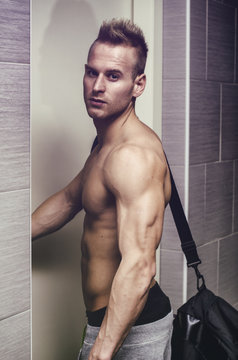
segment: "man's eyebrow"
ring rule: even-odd
[[[116,73],[122,75],[122,71],[118,69],[114,68],[110,69],[111,68],[107,69],[106,69],[105,73]],[[94,68],[92,67],[87,64],[85,64],[85,69],[88,70],[92,70],[96,72],[99,72]]]
[[[106,73],[117,73],[122,74],[122,73],[119,69],[115,69],[111,68],[113,69],[108,69],[107,68]]]
[[[97,71],[95,69],[87,64],[85,64],[85,69],[90,70],[92,70]]]

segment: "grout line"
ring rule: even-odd
[[[234,84],[236,81],[236,76],[237,76],[236,72],[237,56],[237,7],[235,10],[235,29],[234,46]]]
[[[0,195],[3,194],[12,193],[22,191],[29,190],[32,188],[30,186],[26,188],[14,189],[15,190],[0,191]]]
[[[5,317],[0,318],[0,321],[3,321],[16,316],[23,314],[31,310],[32,309],[28,308],[19,312],[13,313]]]
[[[163,90],[162,85],[163,67],[162,69],[163,57],[162,41],[163,35],[163,20],[162,16],[163,12],[163,6],[162,1],[155,1],[154,4],[154,19],[153,17],[154,25],[154,36],[153,40],[154,46],[153,63],[154,67],[153,72],[154,72],[153,87],[153,115],[154,113],[153,122],[153,128],[156,133],[162,138],[162,93]],[[154,66],[158,63],[159,65]]]
[[[177,253],[181,253],[182,249],[181,251],[181,248],[175,249],[169,249],[161,248],[160,251],[165,252],[163,251]]]
[[[236,168],[235,159],[233,162],[233,189],[232,206],[232,235],[235,231],[235,203],[235,178],[236,180],[235,176]]]
[[[13,62],[9,62],[5,61],[7,62],[3,61],[0,61],[0,64],[11,65],[15,65],[26,66],[30,66],[30,62],[28,63]]]
[[[185,189],[184,194],[185,214],[188,219],[189,203],[189,155],[190,123],[190,0],[187,0],[186,5],[186,76],[185,83],[186,81],[185,94],[185,165],[184,163],[185,171]]]
[[[219,142],[219,162],[223,161],[222,160],[222,113],[223,109],[222,105],[223,97],[223,86],[221,82],[220,84],[220,121]]]
[[[205,80],[209,79],[208,78],[208,0],[206,0],[206,55],[205,53],[206,59],[205,76]]]
[[[222,237],[218,237],[204,244],[197,246],[198,248],[202,248],[208,245],[210,245],[218,241],[221,241],[227,239],[228,237],[232,237],[234,235],[238,235],[238,232],[234,232],[236,233],[230,233]]]
[[[205,162],[204,167],[204,204],[203,208],[204,218],[204,236],[206,236],[206,226],[207,222],[206,217],[206,213],[207,203],[206,205],[207,199],[207,195],[206,197],[207,191],[207,165]]]
[[[198,167],[204,165],[218,164],[221,162],[218,160],[211,160],[211,161],[204,163],[195,163],[190,165],[190,167]],[[220,163],[229,163],[234,161],[229,159],[227,159],[229,160],[225,159],[220,161],[222,162]],[[179,165],[177,165],[179,166],[175,165],[172,165],[172,166],[177,168],[178,167],[183,167]]]
[[[216,291],[219,296],[219,287],[220,271],[220,240],[218,240],[217,256],[217,282]]]
[[[223,85],[238,86],[238,84],[233,82],[227,81],[223,80],[225,81],[222,81],[222,83]],[[166,82],[173,81],[181,81],[181,79],[180,78],[168,79],[164,78],[164,81],[168,81]],[[209,79],[205,81],[208,83],[214,83],[218,84],[220,82],[217,80]],[[191,80],[194,82],[204,82],[204,80],[193,78],[191,76]]]
[[[186,73],[185,104],[185,167],[184,165],[185,171],[184,198],[184,209],[186,217],[188,220],[189,206],[189,139],[190,133],[189,135],[190,125],[190,14],[190,0],[186,0]],[[187,299],[187,283],[188,271],[187,264],[185,256],[183,258],[183,302],[185,303]]]

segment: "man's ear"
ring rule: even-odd
[[[146,82],[146,75],[144,74],[140,74],[139,76],[138,74],[134,82],[133,97],[137,98],[138,97],[142,94],[145,88]]]

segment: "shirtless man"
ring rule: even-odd
[[[84,76],[84,99],[89,116],[93,119],[97,132],[98,143],[88,158],[82,170],[73,181],[62,190],[49,198],[33,213],[32,220],[33,240],[57,230],[72,219],[80,210],[85,209],[84,230],[82,240],[82,286],[88,321],[85,340],[79,359],[96,360],[125,359],[132,360],[166,360],[170,359],[170,341],[172,321],[172,315],[169,301],[154,279],[156,272],[156,250],[160,242],[162,233],[164,210],[170,198],[171,190],[169,173],[160,140],[155,133],[138,119],[135,112],[135,101],[144,91],[146,80],[144,70],[147,53],[147,47],[140,29],[128,21],[114,20],[102,25],[97,39],[90,48]]]

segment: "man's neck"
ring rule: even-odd
[[[101,147],[107,143],[110,143],[115,141],[120,135],[124,129],[123,129],[127,124],[131,120],[136,118],[135,109],[132,103],[124,112],[115,118],[101,119],[93,119],[95,127],[96,127],[99,146]]]

